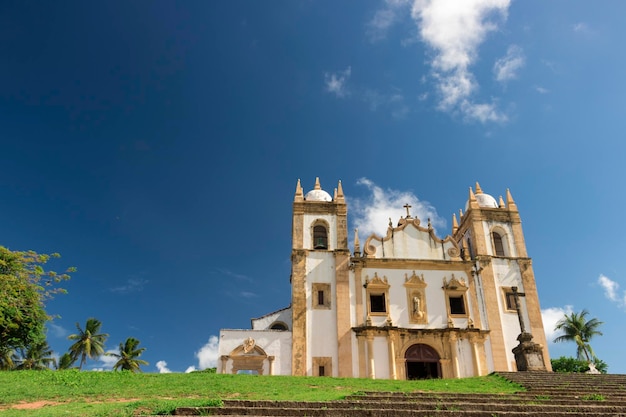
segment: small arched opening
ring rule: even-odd
[[[318,223],[313,228],[313,239],[314,249],[328,249],[328,232],[326,226]]]
[[[273,323],[272,324],[270,327],[271,330],[286,331],[288,330],[288,326],[284,323],[279,321],[277,321]]]
[[[408,380],[441,378],[442,375],[439,355],[435,349],[425,344],[415,344],[408,348],[405,354],[406,368],[406,377]]]

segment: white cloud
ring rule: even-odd
[[[586,23],[582,22],[578,22],[572,26],[573,31],[579,33],[588,33],[590,32],[590,28],[589,27]]]
[[[504,122],[508,120],[507,116],[499,112],[494,104],[479,104],[470,102],[464,99],[460,106],[460,107],[465,117],[470,120],[477,120],[482,123],[491,122]]]
[[[443,111],[461,111],[467,118],[482,121],[505,121],[506,117],[500,114],[493,105],[476,104],[469,99],[477,88],[470,66],[476,61],[478,48],[488,33],[498,28],[497,18],[505,20],[511,0],[414,0],[411,14],[417,25],[422,41],[433,49],[434,55],[430,63],[440,97],[439,109]]]
[[[626,307],[626,291],[623,291],[620,296],[619,291],[620,285],[616,282],[605,276],[606,275],[601,274],[598,279],[598,282],[604,290],[604,294],[606,298],[615,303],[620,307]]]
[[[357,181],[357,185],[363,185],[370,191],[370,195],[361,199],[351,199],[350,203],[354,213],[354,225],[359,231],[360,238],[364,239],[375,233],[385,237],[390,217],[395,227],[400,216],[406,216],[406,210],[403,206],[407,204],[413,206],[410,210],[412,217],[417,217],[422,221],[422,225],[426,226],[429,217],[434,228],[445,226],[445,221],[439,217],[435,209],[426,201],[422,201],[411,192],[381,188],[367,178],[362,178]]]
[[[538,93],[543,94],[545,94],[549,93],[549,90],[545,88],[540,86],[536,86],[535,89]]]
[[[196,367],[192,365],[193,366],[189,366],[184,372],[185,373],[189,373],[197,370],[197,368]]]
[[[248,298],[254,298],[259,296],[255,293],[247,291],[241,291],[240,294],[241,297]]]
[[[195,355],[198,358],[199,364],[198,368],[201,369],[216,367],[217,363],[218,353],[218,347],[219,341],[217,336],[211,335],[208,341]]]
[[[548,343],[553,343],[553,340],[560,335],[560,332],[555,331],[555,327],[558,321],[562,319],[566,314],[568,315],[573,312],[573,306],[569,305],[564,306],[566,307],[553,307],[541,310],[542,318],[544,329],[545,335]]]
[[[143,291],[144,287],[149,281],[141,278],[132,278],[127,280],[125,284],[120,286],[111,288],[109,291],[124,294]]]
[[[116,357],[107,355],[111,353],[120,354],[118,349],[113,350],[107,350],[105,355],[101,355],[98,360],[99,364],[98,364],[90,370],[97,371],[109,371],[113,369],[113,367],[118,360]]]
[[[46,325],[49,331],[54,337],[59,338],[65,338],[69,333],[69,331],[61,326],[55,324],[49,321]]]
[[[159,373],[163,374],[164,373],[171,373],[172,371],[168,368],[167,367],[167,362],[162,360],[156,363],[156,366],[159,372]]]
[[[349,65],[345,70],[333,73],[325,73],[324,75],[326,91],[335,94],[336,97],[341,98],[345,97],[350,94],[346,85],[349,78],[351,74],[351,68]]]
[[[362,100],[368,104],[371,111],[376,111],[380,109],[385,109],[390,111],[393,118],[398,119],[404,119],[411,109],[406,104],[404,96],[400,90],[394,87],[390,93],[382,93],[376,90],[367,89],[362,95]]]
[[[384,7],[376,11],[372,19],[368,23],[367,35],[368,35],[371,41],[377,41],[385,38],[389,29],[400,17],[401,9],[409,5],[411,1],[407,0],[386,0]]]
[[[525,59],[522,48],[516,45],[510,45],[506,55],[495,62],[493,70],[497,81],[503,83],[505,83],[510,80],[517,78],[517,72],[525,63]]]

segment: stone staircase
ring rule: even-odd
[[[526,391],[513,394],[487,394],[429,393],[424,392],[408,393],[397,393],[373,392],[350,396],[343,400],[324,402],[225,400],[223,407],[177,408],[175,415],[226,415],[230,416],[283,417],[307,416],[312,417],[383,417],[452,416],[471,417],[475,416],[496,417],[539,416],[558,417],[575,416],[598,417],[603,416],[626,417],[626,375],[602,375],[568,374],[545,372],[500,372],[500,376],[525,387]]]

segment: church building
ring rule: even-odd
[[[436,235],[431,224],[413,216],[406,204],[406,214],[394,224],[390,220],[385,237],[374,234],[362,240],[355,229],[352,253],[348,245],[348,209],[340,181],[332,196],[321,188],[318,178],[313,188],[305,194],[298,179],[293,203],[291,271],[291,304],[285,308],[252,320],[252,330],[221,329],[217,373],[254,373],[265,375],[329,376],[392,379],[455,378],[484,375],[496,371],[517,371],[518,367],[513,350],[521,343],[520,334],[533,338],[541,366],[551,370],[532,264],[527,252],[518,209],[509,190],[498,200],[482,191],[478,183],[470,189],[466,205],[459,218],[452,216],[452,234],[442,238]]]

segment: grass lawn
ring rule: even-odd
[[[220,375],[202,372],[183,374],[134,374],[126,372],[92,372],[69,370],[65,371],[10,371],[0,372],[0,415],[8,417],[17,416],[55,417],[60,416],[131,416],[145,414],[167,414],[179,406],[195,406],[218,405],[222,399],[259,399],[305,401],[325,401],[342,399],[347,395],[363,391],[413,392],[418,391],[453,392],[510,393],[523,389],[495,375],[462,379],[445,379],[414,381],[373,380],[368,379],[238,375]]]

